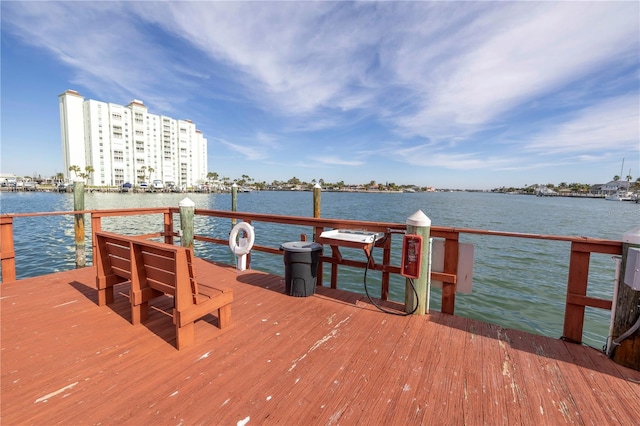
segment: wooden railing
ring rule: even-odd
[[[571,242],[571,249],[564,321],[563,338],[573,342],[582,342],[585,307],[590,307],[611,310],[613,301],[587,296],[590,257],[592,253],[622,255],[622,242],[588,238],[503,232],[432,226],[431,237],[445,240],[444,267],[443,272],[432,272],[431,279],[443,282],[441,309],[442,313],[455,314],[456,272],[458,261],[458,243],[462,234],[560,241]],[[381,272],[381,299],[388,299],[390,274],[400,274],[400,266],[391,264],[393,246],[392,241],[393,235],[402,233],[407,229],[405,224],[291,216],[212,210],[195,209],[195,216],[214,217],[256,222],[308,227],[312,236],[316,239],[325,229],[357,229],[384,233],[387,237],[377,245],[383,249],[382,262],[371,265],[368,261],[361,261],[326,255],[320,256],[320,268],[326,263],[331,265],[331,287],[338,287],[338,265],[360,268],[370,267]],[[15,281],[16,277],[15,255],[13,233],[14,219],[29,216],[90,214],[92,231],[102,230],[102,218],[159,214],[163,215],[163,230],[144,237],[163,237],[166,243],[173,244],[175,237],[179,235],[174,229],[173,215],[179,213],[179,208],[166,208],[104,210],[0,215],[0,258],[3,282]],[[193,239],[207,243],[226,245],[229,240],[197,234],[197,229]],[[280,248],[255,244],[252,250],[278,255],[282,254]],[[320,269],[318,284],[322,285],[322,269]]]

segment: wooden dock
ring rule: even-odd
[[[3,425],[50,424],[262,425],[267,424],[373,424],[390,425],[429,424],[506,425],[523,424],[548,425],[565,424],[632,425],[640,420],[640,372],[617,365],[596,349],[441,313],[406,317],[381,313],[358,294],[321,287],[314,296],[299,299],[285,295],[283,278],[251,270],[238,273],[235,269],[197,259],[196,274],[233,288],[232,326],[220,331],[212,315],[196,323],[195,344],[181,351],[176,350],[170,298],[159,298],[146,324],[131,326],[127,284],[118,285],[115,305],[98,307],[94,267],[1,284],[1,367],[0,421]]]

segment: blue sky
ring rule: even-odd
[[[152,113],[193,120],[208,140],[208,170],[233,179],[245,174],[258,181],[298,179],[349,183],[388,182],[434,186],[440,188],[489,188],[540,183],[604,183],[619,174],[625,158],[624,175],[640,176],[640,3],[634,2],[188,2],[2,2],[1,163],[1,173],[50,176],[63,170],[57,95],[71,88],[88,98],[125,105],[135,98],[143,101]]]

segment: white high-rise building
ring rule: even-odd
[[[207,140],[191,120],[178,120],[165,116],[150,114],[146,106],[139,100],[134,100],[126,106],[85,99],[76,91],[68,90],[59,97],[64,172],[67,178],[75,178],[69,167],[78,166],[81,172],[85,172],[85,167],[90,166],[94,169],[88,181],[89,186],[119,186],[126,182],[137,185],[143,182],[149,183],[160,179],[164,183],[171,182],[178,186],[194,186],[207,180]]]

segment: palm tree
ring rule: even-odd
[[[81,173],[78,173],[78,177],[79,176],[86,182],[89,178],[92,172],[93,173],[95,171],[93,167],[91,166],[86,166],[85,169],[85,171]]]
[[[147,167],[143,165],[140,169],[140,174],[136,177],[138,178],[140,182],[145,182],[146,176],[146,171]]]
[[[617,181],[616,182],[620,180],[620,176],[619,175],[615,175],[613,178],[613,181]]]
[[[69,167],[69,171],[72,172],[74,172],[75,177],[78,177],[78,173],[81,171],[80,167],[76,165],[73,165]]]

